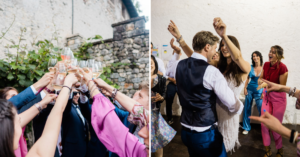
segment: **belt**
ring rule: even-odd
[[[194,130],[191,130],[191,129],[184,126],[182,126],[182,130],[183,130],[194,133],[201,133]],[[217,125],[213,124],[210,128],[204,131],[201,132],[205,132],[216,129],[217,127]]]

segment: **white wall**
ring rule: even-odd
[[[285,59],[281,61],[288,66],[289,73],[287,85],[290,86],[297,86],[300,90],[300,69],[297,65],[300,60],[300,45],[299,47],[300,33],[299,29],[300,23],[300,1],[294,0],[277,1],[271,0],[266,0],[262,1],[258,0],[247,1],[233,0],[210,0],[206,1],[188,0],[183,1],[181,0],[152,0],[151,20],[151,39],[154,44],[159,44],[168,43],[172,37],[170,33],[167,31],[167,27],[171,19],[175,22],[188,45],[191,46],[192,39],[195,33],[202,30],[212,31],[215,35],[216,33],[212,25],[214,17],[221,17],[227,26],[227,35],[234,35],[239,41],[243,57],[249,62],[251,62],[251,55],[253,51],[258,50],[263,54],[264,61],[268,61],[268,53],[272,45],[279,45],[283,47]],[[284,123],[293,123],[293,121],[295,110],[294,104],[291,104],[291,98],[288,98],[287,110],[285,114]],[[298,117],[297,123],[300,123],[300,114]],[[182,55],[182,59],[187,56]]]
[[[65,37],[72,36],[72,0],[0,0],[0,33],[8,28],[13,20],[13,16],[15,13],[16,19],[14,24],[5,37],[14,40],[16,43],[20,34],[20,27],[26,27],[27,31],[24,37],[27,40],[22,44],[29,44],[37,36],[37,40],[50,39],[54,31],[54,23],[56,24],[56,28],[62,37],[59,44],[63,45],[65,42]],[[74,34],[79,34],[86,38],[96,35],[101,35],[104,39],[113,38],[113,30],[110,24],[116,23],[130,18],[127,10],[125,19],[122,16],[122,0],[114,0],[115,5],[111,5],[107,0],[74,0]],[[5,39],[0,39],[0,58],[4,58],[3,47],[8,43]]]

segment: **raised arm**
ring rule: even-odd
[[[248,74],[250,72],[251,68],[250,64],[246,61],[244,59],[241,52],[233,43],[228,37],[226,34],[226,27],[225,23],[220,19],[222,18],[216,17],[218,18],[214,18],[213,25],[216,31],[220,37],[221,37],[225,44],[228,50],[231,55],[232,60],[240,67],[242,71]]]
[[[56,95],[54,94],[48,94],[43,100],[31,107],[27,110],[20,114],[19,114],[21,121],[21,126],[22,128],[28,124],[36,115],[40,113],[39,109],[37,108],[40,107],[40,109],[45,109],[50,102],[55,98],[56,98]]]
[[[63,113],[68,101],[68,98],[70,94],[70,89],[74,83],[78,82],[78,81],[74,74],[70,74],[65,78],[64,85],[68,87],[63,87],[50,114],[49,115],[42,135],[39,139],[33,146],[30,150],[27,156],[48,157],[53,157],[55,153],[56,146],[61,125]]]
[[[192,55],[194,51],[186,44],[181,34],[180,33],[178,28],[176,24],[171,20],[169,25],[168,28],[169,32],[176,38],[176,40],[180,39],[179,42],[180,45],[182,49],[188,57],[192,57],[190,56]]]

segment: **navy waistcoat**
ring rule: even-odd
[[[212,125],[217,122],[216,105],[216,95],[213,90],[206,89],[203,85],[203,78],[206,70],[209,65],[206,61],[190,57],[187,59],[185,59],[179,62],[176,71],[176,84],[177,82],[179,100],[182,107],[181,122],[188,125],[198,127],[203,127]]]

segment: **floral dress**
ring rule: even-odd
[[[169,126],[162,116],[159,110],[154,106],[156,106],[155,102],[151,99],[151,152],[156,152],[157,150],[162,148],[168,144],[174,137],[176,133],[176,132],[173,128]],[[152,91],[151,92],[151,97],[153,97],[157,94]],[[158,83],[154,81],[154,83],[153,87]]]

